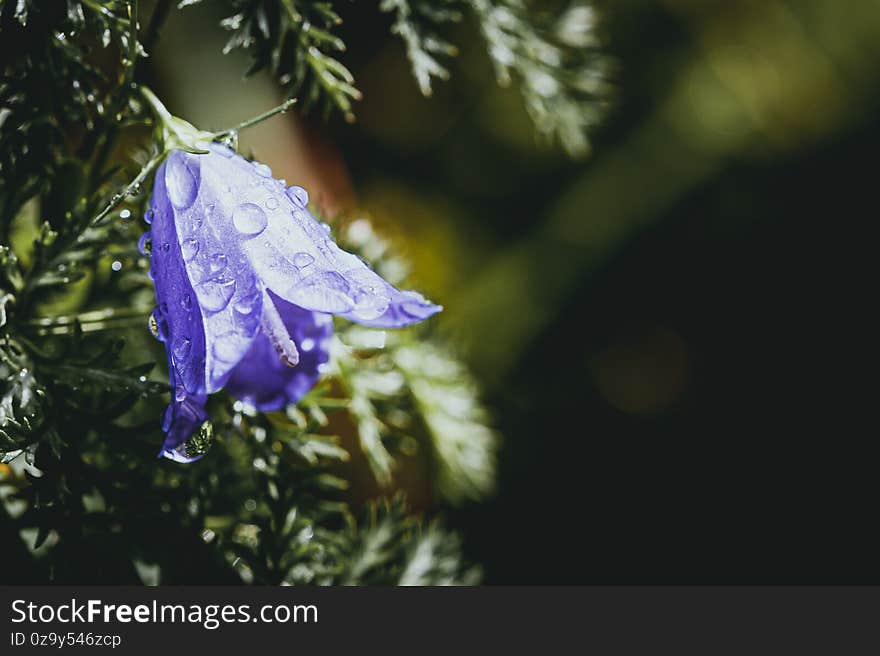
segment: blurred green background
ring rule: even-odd
[[[439,84],[430,100],[419,95],[402,50],[371,3],[346,3],[340,33],[349,47],[344,59],[364,93],[354,125],[289,114],[242,135],[241,149],[271,165],[277,176],[307,187],[328,215],[369,216],[414,264],[414,285],[447,307],[438,328],[451,334],[481,381],[502,437],[498,492],[487,503],[442,510],[465,535],[468,556],[484,565],[487,583],[880,581],[873,525],[878,488],[871,433],[855,419],[863,405],[846,368],[862,357],[854,340],[851,300],[866,279],[854,272],[864,225],[873,220],[880,84],[880,2],[781,1],[611,0],[598,3],[607,51],[613,58],[611,108],[587,159],[574,162],[552,145],[538,143],[515,88],[499,89],[473,26],[461,24],[451,81]],[[211,5],[173,13],[150,65],[151,82],[173,112],[205,128],[223,128],[278,103],[282,92],[269,77],[242,78],[246,54],[217,55],[225,39]]]

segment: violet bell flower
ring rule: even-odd
[[[140,246],[146,253],[148,238],[157,304],[149,322],[154,335],[165,343],[173,399],[164,414],[163,429],[167,434],[160,454],[178,462],[191,462],[204,454],[187,446],[191,436],[205,424],[207,395],[224,388],[235,397],[267,412],[298,401],[315,383],[327,358],[334,314],[370,327],[397,328],[420,321],[442,310],[414,291],[398,291],[356,256],[337,247],[326,224],[318,223],[307,210],[308,194],[300,186],[285,187],[264,164],[247,161],[224,144],[212,143],[206,155],[174,150],[157,170],[150,206],[145,218],[151,225]]]

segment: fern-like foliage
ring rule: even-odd
[[[586,0],[574,0],[564,11],[550,14],[533,10],[524,0],[379,0],[379,10],[392,15],[391,31],[402,40],[417,84],[424,95],[429,96],[436,81],[449,79],[449,61],[459,51],[449,34],[453,25],[470,16],[483,38],[500,85],[518,84],[527,110],[541,135],[558,141],[572,155],[582,155],[589,151],[588,132],[603,115],[610,92],[607,58],[600,52],[595,13]],[[349,122],[354,119],[354,102],[361,97],[351,72],[339,59],[346,46],[332,31],[341,21],[345,3],[332,3],[325,0],[228,0],[233,13],[221,22],[232,34],[224,49],[245,48],[252,53],[253,63],[249,72],[271,69],[292,95],[301,98],[305,107],[318,105],[326,111],[337,108]],[[180,6],[195,4],[202,0],[184,0]]]
[[[405,45],[407,55],[420,90],[426,97],[432,94],[432,77],[447,81],[450,72],[441,62],[445,59],[456,55],[458,51],[456,47],[438,35],[437,26],[443,23],[454,23],[462,20],[462,14],[455,0],[449,0],[445,2],[433,2],[426,0],[382,0],[379,6],[382,11],[395,13],[391,32],[400,36]]]
[[[466,0],[477,18],[500,84],[507,85],[514,79],[518,80],[526,108],[541,134],[558,140],[573,155],[585,154],[590,147],[586,134],[602,116],[608,91],[606,78],[607,61],[597,50],[598,41],[594,31],[595,20],[591,7],[581,3],[574,4],[559,17],[531,15],[522,0]]]
[[[289,97],[299,97],[303,107],[320,106],[326,114],[330,109],[337,109],[349,121],[354,120],[352,103],[362,96],[355,86],[353,74],[336,57],[345,50],[345,44],[332,31],[341,21],[331,2],[306,0],[233,0],[230,4],[233,13],[222,21],[221,25],[232,33],[224,48],[225,53],[239,47],[249,49],[253,59],[249,74],[265,69],[271,70],[288,90]],[[199,0],[185,0],[180,6],[197,4]]]

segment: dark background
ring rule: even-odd
[[[594,153],[580,162],[535,139],[515,89],[498,90],[477,34],[466,22],[456,32],[462,48],[450,82],[439,85],[432,100],[419,97],[398,43],[386,38],[387,21],[362,2],[346,8],[347,58],[365,94],[355,126],[309,118],[300,124],[313,149],[332,151],[331,178],[341,162],[359,207],[366,208],[414,261],[416,279],[447,308],[439,325],[455,337],[480,380],[502,437],[497,493],[486,502],[439,510],[464,534],[468,557],[484,565],[486,583],[880,583],[875,524],[878,492],[872,388],[854,373],[867,367],[860,310],[874,301],[861,265],[876,202],[877,113],[880,87],[880,13],[871,3],[658,1],[601,3],[605,49],[612,56],[610,113],[593,137]],[[207,107],[176,108],[186,117],[211,122]],[[173,98],[173,82],[164,81],[164,96]]]

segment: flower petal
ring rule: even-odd
[[[241,246],[232,222],[229,181],[223,177],[225,172],[210,164],[212,158],[223,160],[219,155],[196,155],[174,150],[157,173],[157,179],[163,179],[168,192],[176,235],[164,241],[153,238],[153,253],[176,246],[194,293],[192,304],[202,317],[207,347],[205,358],[205,387],[208,394],[222,388],[231,371],[247,351],[259,327],[262,303],[262,289]]]
[[[270,294],[282,320],[299,352],[299,363],[293,367],[286,366],[281,360],[266,335],[261,333],[254,339],[249,350],[232,372],[224,387],[230,394],[262,411],[275,411],[302,398],[314,385],[320,376],[320,366],[329,360],[329,340],[333,332],[332,317],[300,308]]]
[[[306,209],[302,190],[296,187],[286,190],[281,182],[273,178],[268,167],[257,162],[248,162],[224,146],[215,143],[201,171],[204,178],[206,168],[211,168],[216,176],[230,182],[233,207],[225,206],[223,214],[232,217],[232,234],[263,284],[280,297],[304,309],[343,316],[353,321],[377,327],[399,327],[420,321],[440,311],[441,307],[431,303],[415,292],[399,291],[374,272],[358,257],[339,248],[333,240],[326,225],[318,223]]]
[[[180,246],[177,239],[172,203],[174,199],[166,184],[164,175],[159,174],[156,179],[149,213],[152,218],[151,239],[156,246],[150,254],[158,306],[152,317],[156,323],[157,337],[165,342],[170,383],[174,401],[167,407],[163,428],[167,434],[162,449],[162,454],[173,459],[180,459],[177,451],[207,417],[204,408],[206,399],[205,378],[205,335],[202,318],[194,300],[194,291],[186,274]]]

